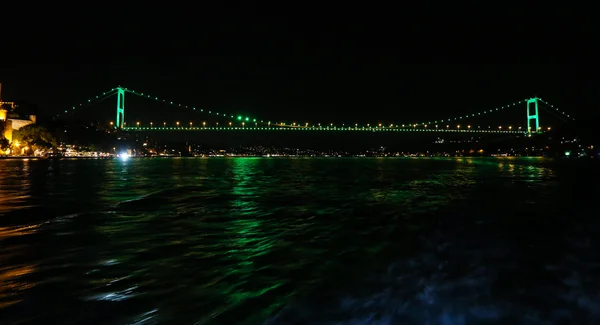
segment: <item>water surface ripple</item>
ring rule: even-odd
[[[178,159],[62,160],[49,171],[49,161],[0,160],[0,324],[270,324],[274,325],[401,324],[594,324],[600,317],[600,261],[593,238],[598,229],[596,201],[600,195],[600,167],[596,162],[517,158],[335,159]]]

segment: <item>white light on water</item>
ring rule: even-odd
[[[120,155],[119,153],[119,158],[121,158],[123,160],[127,160],[129,157],[128,153],[121,153]]]

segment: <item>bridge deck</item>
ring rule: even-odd
[[[446,132],[483,133],[510,134],[526,134],[527,132],[519,130],[503,130],[481,129],[457,129],[413,128],[379,127],[293,127],[124,127],[123,129],[127,131],[318,131],[339,131],[366,132]]]

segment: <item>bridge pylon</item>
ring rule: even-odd
[[[532,120],[534,121],[533,124],[534,130],[533,132],[539,132],[540,128],[538,109],[538,102],[539,98],[535,97],[527,100],[526,104],[527,118],[527,130],[528,134],[532,133]]]
[[[115,127],[119,129],[123,129],[124,125],[124,114],[125,104],[124,106],[125,98],[125,89],[120,87],[117,87],[117,101],[116,118],[116,122]]]

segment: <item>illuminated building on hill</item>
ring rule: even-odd
[[[4,134],[0,135],[12,142],[12,135],[14,130],[17,130],[27,125],[34,124],[36,123],[36,115],[21,116],[15,112],[17,105],[13,102],[2,101],[2,86],[0,82],[0,121],[5,124],[4,127]]]

